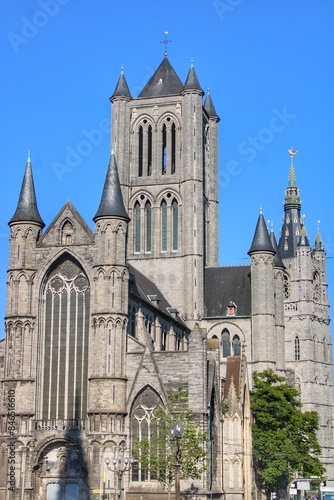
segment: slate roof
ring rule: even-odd
[[[15,212],[8,224],[16,222],[33,222],[39,224],[42,229],[45,225],[40,215],[38,210],[36,197],[33,178],[31,162],[30,161],[30,154],[27,161],[23,180],[21,188],[17,207]]]
[[[262,212],[259,215],[258,220],[253,239],[250,250],[248,252],[249,255],[255,252],[268,252],[275,253],[275,250],[273,248]]]
[[[209,117],[217,118],[219,121],[219,117],[216,111],[210,94],[208,90],[208,92],[206,96],[204,104],[204,108],[207,113]]]
[[[183,90],[196,90],[200,91],[203,95],[204,93],[201,87],[197,76],[194,67],[192,63],[190,69],[191,70],[189,70]]]
[[[285,269],[285,266],[282,260],[280,252],[278,248],[277,242],[273,230],[270,233],[270,238],[273,248],[274,249],[276,253],[273,261],[274,267],[279,268]]]
[[[126,211],[125,208],[121,190],[117,166],[113,150],[112,152],[107,172],[104,186],[99,207],[93,219],[95,223],[96,220],[102,217],[117,217],[122,218],[128,221],[130,220]]]
[[[123,70],[122,70],[114,91],[110,99],[111,100],[116,97],[124,97],[132,99],[132,97],[125,77],[124,74]]]
[[[129,265],[129,272],[130,276],[129,285],[129,293],[134,297],[136,297],[141,301],[145,302],[149,307],[158,309],[162,314],[167,316],[171,320],[177,323],[184,329],[189,330],[185,323],[178,316],[171,313],[172,307],[158,288],[151,280],[137,270],[133,266]],[[155,298],[152,300],[148,297]]]
[[[250,277],[251,269],[249,265],[246,266],[234,266],[207,268],[205,270],[205,297],[206,317],[226,317],[228,304],[232,301],[237,305],[236,316],[250,316],[251,312],[251,284]]]
[[[140,98],[158,97],[162,96],[177,95],[183,90],[183,85],[180,79],[171,65],[167,57],[165,57],[157,69],[138,96]]]

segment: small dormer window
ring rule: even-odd
[[[230,301],[227,307],[227,316],[235,316],[236,314],[236,304],[232,301]]]

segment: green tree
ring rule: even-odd
[[[286,383],[286,379],[269,369],[260,373],[254,372],[253,377],[253,384],[254,388],[251,392],[251,403],[254,419],[252,430],[253,440],[253,457],[258,486],[266,492],[268,499],[272,490],[278,492],[280,486],[288,484],[295,476],[308,478],[312,476],[322,476],[325,470],[318,457],[321,451],[316,434],[318,427],[318,414],[313,411],[302,412],[302,406],[299,399],[300,393],[292,386]]]
[[[156,478],[164,488],[168,490],[169,496],[172,488],[175,483],[176,466],[179,467],[179,479],[199,479],[206,468],[206,432],[202,430],[194,423],[192,413],[188,408],[188,393],[180,387],[177,391],[170,393],[164,406],[159,406],[154,410],[153,426],[156,432],[151,434],[150,441],[146,438],[136,441],[132,451],[133,455],[138,461],[141,468],[149,471],[151,478]],[[184,425],[181,439],[170,439],[170,430],[178,421]]]

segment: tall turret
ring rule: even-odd
[[[112,418],[110,424],[112,429],[116,429],[114,419],[118,415],[126,415],[126,338],[128,314],[128,272],[126,258],[126,250],[127,228],[129,218],[125,209],[121,191],[115,155],[113,148],[99,207],[93,219],[96,224],[95,231],[96,257],[92,312],[93,331],[92,350],[90,361],[90,389],[89,414],[98,416],[99,422]]]
[[[5,324],[6,336],[5,383],[12,381],[11,389],[16,388],[16,415],[23,413],[33,415],[35,410],[34,397],[34,386],[35,368],[33,360],[33,348],[34,332],[37,327],[36,323],[37,305],[34,300],[36,294],[34,278],[37,270],[36,253],[36,245],[44,225],[38,210],[34,185],[31,162],[29,153],[27,161],[17,207],[13,216],[9,222],[10,232],[10,248],[9,267],[7,273],[7,298]]]
[[[209,119],[204,128],[204,162],[207,167],[205,170],[205,195],[206,203],[204,208],[205,212],[205,266],[218,266],[218,213],[218,187],[219,183],[217,182],[218,176],[218,124],[220,119],[215,109],[210,92],[208,89],[204,105],[204,109]]]
[[[274,282],[273,263],[274,263],[275,251],[272,245],[263,215],[261,210],[250,249],[248,253],[251,259],[251,283],[252,305],[252,333],[253,337],[252,348],[252,359],[254,370],[258,371],[262,371],[266,368],[276,368],[276,350],[275,317]]]
[[[275,314],[275,331],[276,353],[276,370],[285,371],[285,353],[284,330],[284,273],[285,267],[280,255],[272,224],[270,234],[270,239],[272,246],[276,253],[273,261],[274,283],[274,292]]]

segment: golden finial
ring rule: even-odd
[[[288,149],[288,152],[290,156],[291,160],[291,166],[293,163],[293,158],[298,152],[298,150],[296,149]]]

